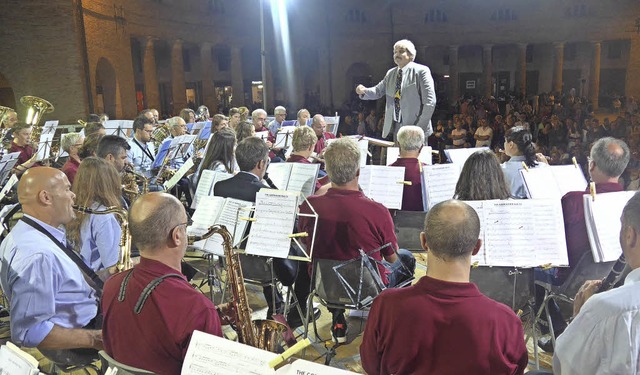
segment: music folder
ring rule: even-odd
[[[635,191],[622,191],[620,192],[604,193],[593,196],[586,194],[583,197],[585,220],[588,235],[594,260],[595,263],[616,261],[622,253],[622,251],[619,240],[619,235],[621,228],[621,223],[620,218],[625,205],[628,201],[635,193]]]

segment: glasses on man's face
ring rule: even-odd
[[[181,226],[185,226],[187,227],[192,225],[193,223],[193,222],[192,218],[187,215],[187,221],[182,223],[178,224],[172,228],[171,232],[172,232],[176,229]]]

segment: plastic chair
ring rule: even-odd
[[[142,369],[137,368],[123,364],[117,361],[111,357],[102,349],[99,353],[101,364],[102,374],[105,374],[108,369],[117,369],[117,375],[152,375],[156,373]]]

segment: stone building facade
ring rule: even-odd
[[[599,98],[612,94],[640,96],[640,3],[635,0],[565,0],[550,2],[523,0],[427,0],[288,0],[285,10],[283,0],[264,1],[267,108],[286,103],[292,110],[307,105],[333,110],[352,98],[356,83],[376,84],[393,64],[391,52],[394,41],[403,38],[411,39],[417,47],[417,61],[431,66],[439,98],[452,101],[464,93],[500,96],[512,91],[526,95],[575,88],[577,94],[590,98],[597,107]],[[39,95],[57,106],[51,117],[70,123],[92,112],[106,112],[111,118],[131,118],[143,107],[159,108],[166,116],[188,105],[204,104],[213,109],[261,102],[260,0],[2,0],[0,16],[0,104],[23,110],[17,102],[22,95]]]

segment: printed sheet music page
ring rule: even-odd
[[[256,221],[252,223],[246,248],[247,254],[258,255],[279,258],[286,258],[289,253],[291,242],[290,236],[293,232],[296,214],[298,206],[298,194],[286,191],[269,189],[265,188],[260,190],[256,195],[255,210],[255,216]]]

